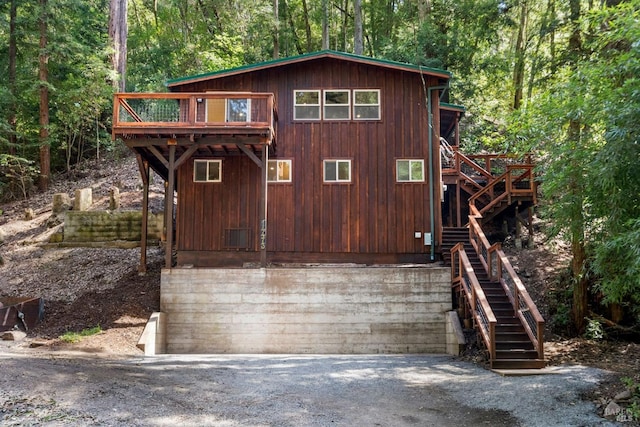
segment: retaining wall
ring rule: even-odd
[[[180,268],[163,270],[161,278],[161,308],[166,320],[166,353],[311,353],[324,354],[391,353],[445,353],[447,349],[446,314],[452,308],[449,269],[435,266],[407,267],[321,267],[249,269],[199,269]]]
[[[64,222],[64,242],[103,242],[120,240],[125,241],[141,241],[141,235],[142,213],[138,211],[66,211]],[[148,213],[148,240],[161,240],[163,228],[163,213],[156,214]]]

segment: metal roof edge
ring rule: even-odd
[[[464,106],[456,104],[441,102],[440,105],[441,108],[447,108],[445,109],[455,110],[459,111],[463,113],[466,112],[466,108]]]
[[[173,79],[168,80],[165,84],[169,88],[183,84],[190,83],[248,72],[258,70],[270,68],[324,57],[340,59],[345,59],[367,64],[408,71],[419,73],[424,73],[448,79],[452,76],[451,72],[444,70],[417,65],[359,55],[331,50],[323,50],[290,57],[282,58],[221,70]]]

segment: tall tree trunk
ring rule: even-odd
[[[39,187],[42,192],[48,189],[50,181],[50,156],[49,133],[49,105],[48,82],[48,61],[47,42],[48,20],[48,0],[40,0],[40,11],[39,28],[40,32],[39,51],[39,67],[40,95],[39,118],[40,130],[39,134],[40,138],[39,156],[40,166]]]
[[[112,82],[117,91],[124,92],[126,85],[127,40],[128,36],[127,11],[127,0],[110,0],[109,28],[108,29],[110,41],[113,49],[112,60],[112,67],[117,76],[117,81]]]
[[[274,25],[273,34],[273,59],[278,59],[280,55],[279,38],[280,27],[279,20],[279,0],[273,0]]]
[[[329,15],[328,0],[322,0],[322,50],[326,50],[329,49]]]
[[[17,151],[17,99],[16,80],[17,58],[17,42],[16,29],[17,9],[16,0],[11,0],[10,7],[9,39],[8,60],[8,86],[10,94],[10,98],[8,121],[10,128],[8,153],[15,155]]]
[[[344,0],[343,14],[342,31],[342,43],[341,50],[346,52],[346,48],[348,43],[347,39],[348,37],[348,30],[347,32],[349,17],[349,12],[348,14],[349,6],[349,0]]]
[[[423,24],[427,18],[431,13],[431,7],[432,9],[431,0],[418,0],[418,21],[419,25]]]
[[[304,52],[300,43],[300,41],[296,31],[296,27],[292,16],[291,9],[285,0],[284,1],[285,11],[289,25],[295,47],[298,54],[303,54]]]
[[[354,53],[358,55],[362,55],[363,51],[363,33],[362,10],[362,5],[361,0],[354,0]]]
[[[584,196],[576,177],[569,189],[575,200],[574,215],[571,235],[572,257],[571,270],[573,282],[573,321],[578,334],[582,334],[586,326],[586,317],[588,310],[588,283],[584,273],[585,269],[586,255],[584,244],[584,223],[583,206]],[[569,51],[572,56],[570,60],[575,68],[582,49],[582,45],[579,21],[581,14],[580,0],[570,0],[569,4],[572,29],[569,39]],[[572,119],[569,124],[567,137],[569,141],[579,142],[581,138],[581,122],[577,119]],[[580,165],[575,164],[573,170],[580,170]],[[575,158],[572,162],[578,162]]]
[[[524,77],[525,67],[525,45],[524,41],[526,32],[528,10],[526,1],[522,1],[521,5],[520,22],[515,49],[515,61],[513,78],[514,94],[513,108],[516,110],[520,108],[523,96]]]
[[[306,0],[302,0],[303,12],[306,40],[306,52],[312,52],[312,37],[308,6]]]

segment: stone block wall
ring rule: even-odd
[[[141,235],[142,213],[137,211],[66,211],[64,222],[64,242],[88,242],[129,241],[141,241]],[[155,214],[149,213],[148,220],[148,240],[161,240],[163,227],[163,213]]]

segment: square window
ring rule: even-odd
[[[251,104],[250,99],[242,98],[228,98],[227,101],[227,122],[246,122],[251,121]]]
[[[221,182],[222,170],[222,160],[194,160],[194,182]]]
[[[354,99],[353,112],[354,120],[380,120],[380,90],[354,90]]]
[[[396,176],[398,182],[424,182],[424,160],[396,160]]]
[[[320,120],[320,90],[294,90],[294,120]]]
[[[324,90],[324,120],[346,120],[350,119],[350,90]]]
[[[268,172],[267,176],[268,182],[291,182],[291,160],[268,160]]]
[[[351,160],[324,160],[324,182],[351,182]]]

